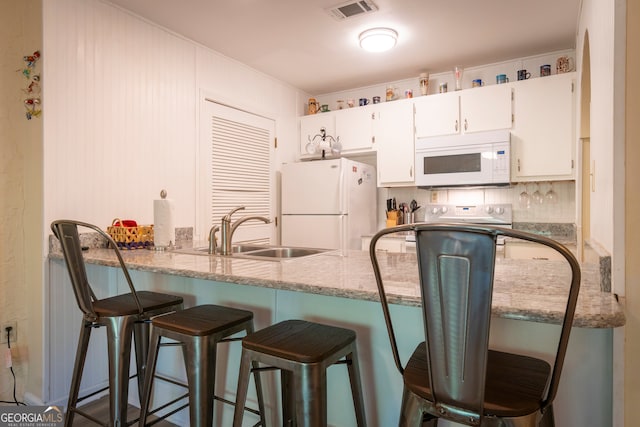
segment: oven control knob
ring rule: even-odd
[[[485,209],[486,213],[490,214],[493,213],[494,209],[492,206],[486,206]]]
[[[442,214],[443,214],[447,213],[448,209],[446,206],[442,206],[440,210]]]
[[[439,213],[439,209],[438,207],[434,207],[431,209],[431,213],[434,215],[437,215]]]
[[[500,207],[496,207],[495,212],[499,215],[505,214],[504,213],[504,207],[498,206]]]

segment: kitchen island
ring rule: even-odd
[[[252,309],[256,315],[256,328],[289,318],[303,318],[351,328],[357,331],[368,417],[370,426],[396,425],[403,383],[393,364],[368,252],[351,250],[345,257],[333,252],[279,262],[250,260],[234,256],[229,257],[185,254],[174,251],[161,252],[138,250],[124,253],[125,261],[132,271],[137,289],[152,289],[183,294],[187,306],[205,303],[217,303]],[[611,414],[612,328],[624,325],[625,319],[623,310],[612,294],[600,291],[599,269],[584,264],[581,289],[565,368],[555,411],[557,425],[609,425]],[[498,348],[520,351],[546,358],[552,355],[564,306],[569,271],[564,262],[541,260],[516,260],[499,258],[496,262],[493,304],[492,345]],[[379,259],[395,318],[401,326],[399,336],[402,357],[407,357],[422,334],[419,292],[414,254],[383,253]],[[346,374],[338,366],[329,372],[330,423],[335,426],[350,427],[354,422]],[[80,312],[72,309],[73,301],[68,281],[61,255],[54,247],[50,255],[51,286],[57,289],[51,302],[55,306],[66,305],[73,315],[52,315],[51,326],[65,320],[76,325]],[[117,278],[116,257],[106,249],[92,248],[84,254],[91,266],[89,273],[98,288],[123,291],[124,282]],[[227,397],[233,398],[236,378],[230,374],[224,380]],[[180,378],[179,363],[165,363],[164,370]],[[66,379],[61,371],[52,381],[63,391]],[[66,365],[69,357],[55,354],[56,349],[52,348],[51,359]],[[277,422],[277,403],[271,398],[270,418]],[[270,396],[277,395],[277,381],[267,381]],[[229,349],[229,360],[238,360],[239,349]],[[52,340],[56,339],[56,328],[51,327]],[[227,417],[226,411],[218,410],[219,417]],[[66,340],[73,344],[75,334]]]

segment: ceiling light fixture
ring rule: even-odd
[[[367,51],[372,52],[381,52],[386,51],[394,47],[397,41],[398,34],[395,30],[388,28],[372,28],[360,33],[359,38],[360,46]]]

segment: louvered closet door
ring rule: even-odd
[[[204,198],[207,205],[206,222],[206,233],[211,225],[220,223],[220,219],[232,209],[241,206],[245,206],[244,210],[236,212],[231,219],[235,221],[243,216],[258,215],[273,219],[274,206],[272,206],[272,176],[271,155],[274,137],[274,121],[269,119],[205,100],[203,115],[203,146],[201,146],[201,170],[205,171]],[[252,220],[241,224],[234,234],[233,242],[252,241],[269,243],[273,234],[274,225]]]

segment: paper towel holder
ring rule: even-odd
[[[174,241],[170,240],[168,245],[163,245],[161,246],[153,244],[153,248],[157,251],[163,251],[173,249],[175,249],[176,246]],[[160,196],[162,200],[166,200],[167,196],[167,191],[163,188],[160,193]]]

